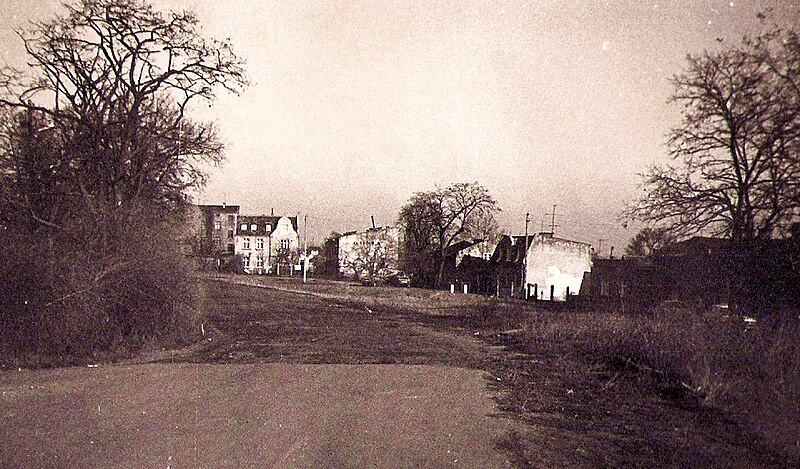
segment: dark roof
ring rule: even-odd
[[[239,235],[267,235],[276,229],[278,222],[282,217],[280,216],[270,216],[262,215],[258,216],[248,215],[241,215],[238,217],[236,230]],[[298,232],[297,217],[288,217],[295,231]],[[250,226],[256,224],[256,229],[252,230]],[[241,229],[241,225],[247,225],[246,229]],[[269,230],[266,229],[267,225],[271,226]]]
[[[672,244],[653,253],[657,257],[669,257],[682,256],[704,252],[709,254],[713,252],[719,252],[728,246],[729,239],[710,237],[696,236],[691,238],[678,242]]]
[[[445,255],[456,255],[459,251],[479,244],[484,241],[481,239],[474,239],[472,240],[465,240],[459,241],[447,247],[446,252],[448,253]]]
[[[237,214],[239,213],[240,207],[237,205],[230,205],[224,204],[222,205],[198,205],[199,208],[205,212],[211,213],[214,212]]]

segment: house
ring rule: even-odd
[[[279,275],[291,275],[293,267],[298,259],[300,246],[297,217],[259,215],[261,216],[239,215],[236,222],[235,233],[234,253],[242,258],[242,268],[245,273],[259,274],[272,273]]]
[[[397,227],[389,226],[369,229],[361,232],[348,232],[341,235],[338,240],[338,254],[339,272],[342,277],[350,279],[373,281],[382,281],[400,272],[400,260],[401,230]]]
[[[592,250],[589,244],[556,237],[551,233],[539,233],[529,241],[524,269],[525,297],[530,298],[563,301],[579,293],[585,272],[590,272],[592,268]]]
[[[190,205],[187,210],[185,223],[187,227],[189,250],[193,255],[219,266],[225,259],[233,256],[235,248],[235,233],[236,221],[239,214],[239,205],[228,205],[224,203],[220,205]]]
[[[556,237],[551,233],[544,232],[533,235],[523,236],[502,235],[484,271],[490,270],[492,278],[487,293],[492,293],[502,296],[514,296],[542,300],[565,301],[569,296],[579,294],[585,273],[592,270],[591,245],[584,243]],[[487,288],[486,282],[481,283],[475,276],[481,272],[474,259],[466,263],[462,261],[462,271],[470,268],[473,272],[471,281],[476,283],[470,287],[474,291],[481,291]]]
[[[524,261],[526,254],[526,246],[530,246],[536,235],[521,236],[509,235],[502,235],[498,242],[490,260],[494,285],[491,286],[494,291],[488,291],[499,296],[522,296],[524,291]]]
[[[655,252],[646,258],[596,259],[591,276],[590,296],[592,303],[599,306],[622,305],[628,310],[637,309],[643,311],[663,301],[678,301],[705,311],[714,304],[726,304],[734,297],[741,306],[753,309],[772,309],[783,305],[800,305],[800,230],[795,230],[791,238],[747,241],[735,245],[728,239],[699,236],[692,237]]]
[[[490,294],[495,293],[494,270],[491,259],[498,244],[498,240],[483,240],[478,239],[470,241],[464,241],[454,244],[448,251],[446,262],[447,281],[458,286],[461,292],[465,285],[468,292]]]

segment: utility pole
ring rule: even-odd
[[[530,221],[530,213],[526,213],[525,218],[525,238],[524,244],[525,248],[523,253],[522,272],[522,284],[524,291],[523,298],[527,300],[528,298],[528,292],[526,275],[527,273],[527,262],[528,240],[528,225]]]
[[[303,250],[304,254],[303,265],[303,283],[307,282],[308,253],[307,246],[307,215],[304,215],[304,226],[303,230],[304,244]]]

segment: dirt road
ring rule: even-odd
[[[485,372],[459,366],[484,359],[479,343],[427,329],[388,312],[381,313],[298,294],[217,284],[211,287],[214,322],[220,332],[206,349],[166,359],[208,363],[167,363],[0,373],[0,460],[4,466],[21,467],[503,467],[510,464],[496,445],[515,425],[497,415]]]

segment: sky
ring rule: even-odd
[[[554,204],[557,236],[590,243],[601,253],[620,252],[640,226],[623,227],[619,213],[641,193],[640,176],[651,165],[669,162],[665,140],[670,128],[680,125],[680,109],[669,103],[671,76],[683,70],[686,54],[738,43],[742,36],[760,31],[756,12],[773,7],[776,20],[787,25],[799,24],[800,6],[791,1],[744,0],[650,1],[554,0],[508,2],[488,1],[335,1],[153,0],[158,9],[191,9],[197,13],[204,35],[232,41],[235,52],[246,60],[251,85],[239,96],[221,94],[213,104],[196,107],[194,117],[215,122],[227,147],[227,163],[211,170],[209,185],[195,197],[199,202],[238,204],[245,214],[277,213],[308,218],[308,242],[321,243],[331,231],[361,230],[371,226],[371,215],[379,226],[394,223],[400,207],[415,193],[458,182],[477,182],[487,188],[501,206],[500,224],[506,233],[521,234],[525,229],[525,213],[530,213],[530,232],[548,229]],[[0,0],[0,65],[23,65],[23,46],[12,31],[31,20],[48,18],[61,8],[56,0]]]

